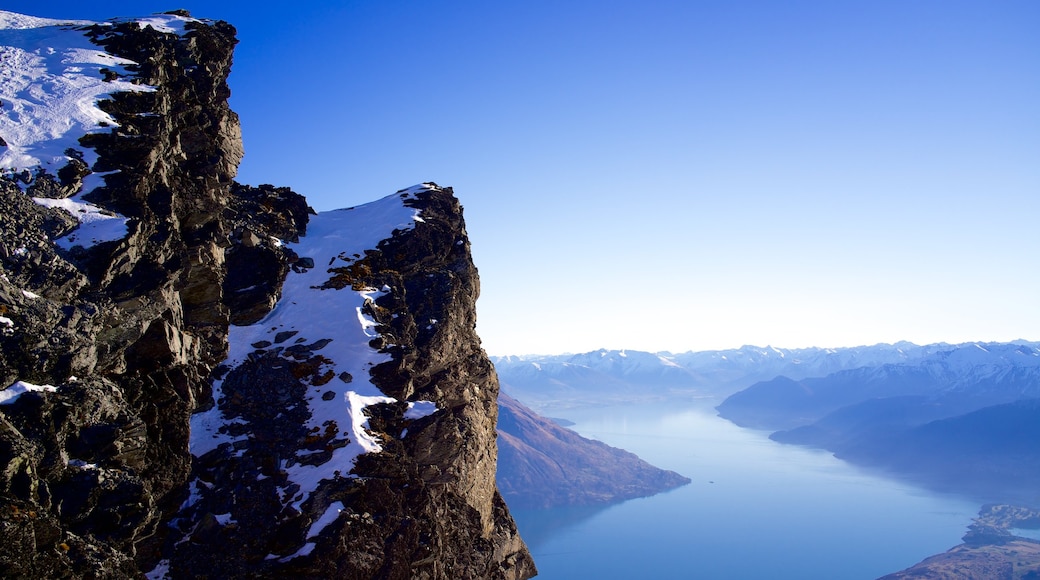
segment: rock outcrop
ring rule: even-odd
[[[56,166],[51,155],[34,167],[0,167],[0,442],[0,575],[12,578],[77,577],[153,577],[528,578],[535,567],[494,484],[497,379],[473,329],[478,283],[459,206],[450,189],[426,183],[354,212],[356,220],[336,221],[351,212],[314,215],[302,197],[286,188],[242,186],[232,181],[242,153],[238,119],[226,104],[235,30],[227,23],[198,21],[181,12],[144,20],[68,26],[5,14],[4,42],[16,44],[25,30],[38,42],[70,35],[89,38],[103,54],[80,67],[114,88],[97,106],[112,119],[88,128]],[[100,235],[68,213],[73,206],[116,228]],[[34,153],[17,133],[1,135],[9,152]],[[309,315],[284,296],[312,296]],[[387,229],[382,210],[404,217]],[[309,316],[323,324],[299,326]]]

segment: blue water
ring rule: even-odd
[[[1017,536],[1036,540],[1040,541],[1040,529],[1030,528],[1013,528],[1008,530],[1012,534]]]
[[[690,485],[649,498],[633,500],[602,509],[574,509],[534,512],[513,510],[521,533],[531,550],[543,580],[671,578],[806,580],[868,580],[893,572],[957,545],[980,506],[970,500],[933,493],[857,469],[824,452],[775,443],[763,432],[743,429],[715,416],[710,408],[645,405],[550,413],[576,422],[571,428],[584,435],[633,452],[655,465],[681,473],[694,480]]]

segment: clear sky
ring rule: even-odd
[[[268,4],[249,2],[5,1],[2,8],[39,16],[97,20],[186,7],[197,17],[226,19],[238,28],[240,40],[231,81],[232,105],[242,118],[246,152],[239,181],[292,186],[318,210],[357,205],[425,180],[453,186],[463,204],[482,284],[478,329],[491,354],[580,352],[602,347],[682,351],[769,344],[782,347],[849,346],[906,340],[921,343],[1040,338],[1040,1],[891,0],[774,2],[469,0],[318,2]]]

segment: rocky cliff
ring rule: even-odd
[[[1,13],[5,76],[0,125],[0,413],[0,575],[7,577],[155,577],[526,578],[535,574],[533,564],[494,483],[497,379],[474,331],[478,283],[459,204],[449,189],[425,183],[366,206],[314,216],[301,196],[286,188],[243,186],[232,181],[242,152],[237,116],[226,105],[235,30],[226,23],[195,20],[182,13],[106,23],[61,23]],[[97,87],[98,104],[68,109],[73,130],[54,138],[32,130],[32,123],[65,110],[40,96],[41,88],[74,78],[78,86]]]

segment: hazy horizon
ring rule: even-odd
[[[699,349],[659,350],[653,351],[631,348],[608,348],[604,347],[578,351],[550,352],[498,353],[487,351],[490,357],[504,357],[517,356],[521,357],[534,356],[562,356],[603,351],[613,352],[618,351],[646,352],[654,354],[680,354],[694,352],[720,352],[750,348],[763,350],[772,348],[779,350],[805,350],[810,349],[831,350],[866,348],[880,346],[892,346],[905,343],[921,346],[946,344],[952,346],[956,346],[968,344],[1013,344],[1017,343],[1040,344],[1040,341],[1023,338],[1008,340],[972,340],[954,343],[942,341],[931,343],[922,343],[906,340],[901,340],[864,344],[833,346],[835,345],[816,345],[802,346],[742,344],[738,346],[722,348]]]

